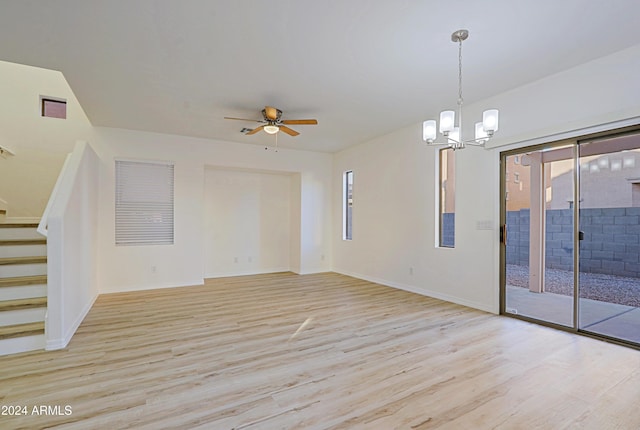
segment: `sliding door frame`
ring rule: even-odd
[[[564,146],[577,146],[577,138],[569,138],[535,145],[518,148],[500,152],[500,259],[500,268],[499,272],[500,292],[500,307],[499,314],[511,317],[566,331],[577,333],[575,315],[575,305],[574,303],[573,328],[523,315],[506,312],[506,243],[510,232],[506,228],[506,216],[507,212],[505,195],[506,191],[506,160],[508,156],[525,154],[529,152],[547,150]],[[576,292],[575,279],[574,281],[574,295]],[[575,206],[574,204],[574,220],[575,218]]]
[[[500,152],[499,157],[500,179],[499,183],[500,227],[500,243],[499,274],[500,290],[499,311],[500,315],[522,320],[557,329],[629,347],[640,350],[640,345],[604,335],[586,331],[579,329],[580,297],[579,293],[580,229],[580,153],[579,144],[602,138],[615,138],[640,132],[640,123],[615,129],[600,131],[584,135],[541,143],[529,146],[525,146]],[[569,145],[573,146],[574,150],[573,177],[573,191],[574,195],[573,218],[573,328],[523,315],[506,312],[506,244],[509,233],[506,229],[506,161],[507,156],[517,155]]]

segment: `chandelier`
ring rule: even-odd
[[[455,120],[456,113],[452,110],[448,110],[440,112],[440,123],[439,130],[446,140],[444,143],[435,142],[437,135],[436,131],[437,127],[435,120],[427,120],[423,122],[423,140],[429,144],[435,144],[446,145],[454,150],[463,149],[467,145],[483,146],[493,135],[498,129],[498,125],[499,113],[497,109],[491,109],[483,112],[483,121],[475,123],[475,139],[464,140],[462,133],[462,107],[463,103],[462,86],[462,42],[468,38],[469,34],[468,30],[461,29],[451,34],[451,41],[459,43],[458,68],[458,98],[457,102],[458,118],[457,126]]]

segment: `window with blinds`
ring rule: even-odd
[[[115,235],[116,245],[151,245],[174,244],[174,165],[170,163],[127,161],[116,160],[115,165],[116,190],[115,215]]]

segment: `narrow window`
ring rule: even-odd
[[[46,117],[66,119],[66,101],[58,99],[49,98],[41,97],[41,116]]]
[[[439,221],[439,247],[453,248],[455,243],[455,151],[450,148],[446,148],[439,151]]]
[[[115,193],[115,235],[116,245],[151,245],[174,244],[174,165],[170,163],[125,161],[116,160],[115,169],[116,188]]]
[[[353,198],[353,171],[346,171],[343,175],[343,240],[352,240],[352,220]]]

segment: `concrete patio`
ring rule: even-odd
[[[584,331],[605,335],[640,344],[640,308],[582,298],[579,300],[580,312],[579,328]],[[525,316],[569,327],[573,327],[573,297],[565,295],[550,293],[534,293],[525,288],[507,285],[507,293],[506,312]]]

